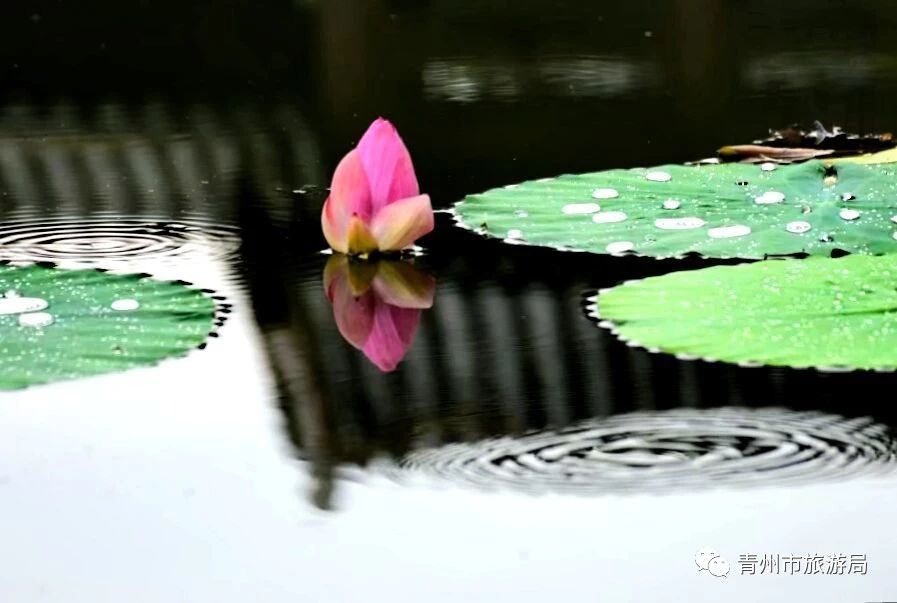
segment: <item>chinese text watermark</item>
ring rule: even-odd
[[[828,574],[826,575],[867,574],[868,568],[867,558],[865,554],[853,554],[836,553],[832,554],[790,554],[786,555],[776,554],[739,554],[738,564],[742,575],[795,575],[799,574],[816,575]]]
[[[865,575],[868,571],[867,555],[863,554],[834,553],[830,554],[759,554],[750,553],[738,555],[738,570],[741,575],[845,575],[854,574]],[[717,577],[727,577],[730,571],[730,563],[714,549],[706,547],[696,552],[695,561],[699,572],[706,571],[711,575]]]

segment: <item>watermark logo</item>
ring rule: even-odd
[[[709,574],[718,577],[726,577],[730,570],[729,562],[724,558],[715,550],[709,547],[705,547],[697,552],[695,556],[695,561],[699,572],[706,570]]]
[[[869,571],[866,554],[791,554],[787,555],[777,554],[758,554],[750,553],[738,555],[738,565],[741,575],[843,575],[854,574],[865,575]],[[728,561],[713,548],[704,547],[695,554],[695,561],[699,572],[705,571],[714,577],[727,577],[731,569]]]

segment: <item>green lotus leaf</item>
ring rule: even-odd
[[[118,275],[96,270],[68,270],[40,265],[17,267],[2,265],[0,269],[0,389],[15,389],[37,384],[120,371],[152,364],[169,357],[181,356],[204,342],[214,327],[216,306],[214,301],[202,292],[175,282],[156,281],[141,275]]]
[[[831,161],[834,163],[849,163],[872,164],[881,164],[897,162],[897,148],[884,150],[884,151],[840,158]]]
[[[897,256],[852,256],[837,259],[821,258],[778,260],[686,271],[631,282],[600,292],[588,308],[593,317],[602,319],[601,325],[615,331],[621,339],[650,349],[685,356],[740,363],[798,367],[895,370],[897,362]]]
[[[896,251],[897,171],[896,165],[816,161],[790,165],[754,164],[667,165],[655,168],[621,169],[531,181],[468,196],[453,208],[458,225],[514,243],[599,253],[631,253],[655,257],[678,257],[691,252],[707,257],[761,259],[771,256],[804,254],[829,256],[834,252],[881,254]]]

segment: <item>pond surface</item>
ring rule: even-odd
[[[278,3],[267,16],[248,12],[188,21],[199,52],[184,52],[181,66],[163,49],[137,50],[120,31],[108,35],[117,58],[98,54],[85,86],[76,88],[50,47],[28,55],[24,32],[11,37],[11,94],[0,115],[0,260],[99,268],[188,282],[218,298],[217,330],[202,349],[158,366],[0,393],[0,594],[3,601],[441,601],[546,600],[880,601],[897,599],[896,422],[893,373],[829,373],[687,361],[628,347],[588,317],[584,300],[594,291],[626,280],[711,265],[709,261],[593,256],[502,244],[456,228],[445,212],[408,265],[346,267],[324,253],[319,218],[331,170],[372,119],[382,114],[396,123],[410,147],[423,188],[443,210],[469,192],[558,173],[681,162],[710,155],[723,144],[747,142],[793,122],[835,124],[853,132],[886,131],[897,125],[897,43],[891,35],[897,12],[890,2],[668,2],[635,1],[611,8],[588,2],[371,2]],[[389,316],[394,348],[382,356],[352,342],[352,328],[371,317]],[[412,282],[433,298],[432,307],[392,310],[390,284]],[[847,557],[847,570],[811,572],[781,558],[820,556]],[[331,302],[351,277],[378,283],[356,307]],[[695,554],[713,547],[732,568],[725,579],[697,569]],[[137,74],[171,75],[152,86],[129,73],[108,84],[120,61],[132,63]],[[777,556],[777,570],[745,574],[753,556]],[[46,37],[68,16],[62,8],[40,14]],[[153,21],[124,30],[154,39]]]

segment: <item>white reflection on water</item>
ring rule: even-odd
[[[522,95],[535,93],[554,96],[593,97],[613,97],[624,96],[657,86],[658,80],[658,68],[650,63],[611,56],[548,56],[537,57],[530,62],[503,59],[468,57],[434,59],[423,66],[422,79],[425,95],[432,100],[460,103],[470,103],[486,100],[513,101]]]
[[[813,50],[804,52],[798,51],[780,53],[758,57],[748,61],[743,70],[743,76],[750,87],[757,89],[779,88],[789,90],[807,89],[821,86],[851,89],[859,85],[870,84],[885,74],[892,73],[895,63],[893,57],[876,54],[849,52],[822,52]]]
[[[206,266],[212,260],[230,261],[236,258],[240,243],[236,228],[216,224],[203,219],[186,218],[178,221],[113,215],[75,218],[62,216],[39,218],[27,213],[0,223],[0,260],[21,263],[48,261],[65,268],[101,268],[133,273],[146,272],[156,277],[182,280],[199,266]]]

